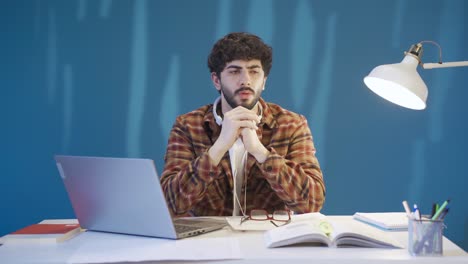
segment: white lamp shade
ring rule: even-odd
[[[416,70],[419,61],[411,55],[406,55],[401,63],[382,65],[375,68],[364,78],[364,82],[370,90],[387,100],[391,102],[410,109],[419,110],[425,109],[428,92],[427,87]]]

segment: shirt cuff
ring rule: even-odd
[[[196,165],[195,166],[197,169],[200,179],[207,183],[208,183],[214,180],[222,171],[221,162],[217,165],[213,164],[210,157],[209,156],[208,152],[205,152],[205,153],[201,155]]]
[[[280,170],[282,167],[284,163],[284,158],[276,152],[274,148],[269,148],[270,153],[267,158],[264,162],[265,163],[261,164],[260,168],[265,178],[276,178],[279,174]]]

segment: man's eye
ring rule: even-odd
[[[238,70],[234,70],[229,72],[232,74],[237,74],[240,72]]]
[[[250,71],[251,74],[258,74],[260,72],[256,71]]]

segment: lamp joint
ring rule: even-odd
[[[422,62],[421,57],[422,59],[423,49],[422,44],[420,43],[416,43],[418,44],[413,44],[407,52],[404,52],[405,55],[410,55],[417,59],[419,62],[420,65]]]

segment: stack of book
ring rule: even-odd
[[[408,229],[408,219],[407,215],[403,212],[384,212],[378,213],[360,212],[356,212],[353,216],[354,219],[366,223],[384,230],[391,231],[404,231]]]
[[[45,243],[57,243],[62,242],[71,238],[79,234],[81,229],[79,224],[44,224],[40,223],[38,224],[34,224],[23,228],[2,237],[1,240],[3,244],[10,243],[28,243],[32,242]]]

